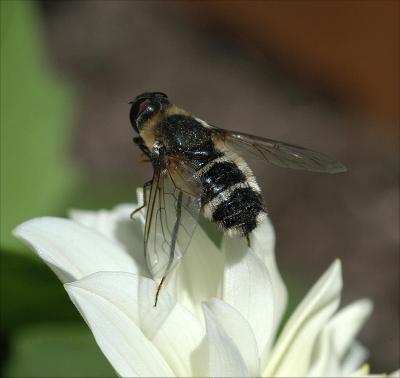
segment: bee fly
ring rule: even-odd
[[[134,141],[154,166],[153,179],[144,185],[144,204],[132,214],[147,206],[144,236],[144,248],[147,264],[154,279],[159,282],[154,306],[156,306],[159,292],[169,272],[176,266],[187,250],[201,210],[205,216],[230,235],[246,237],[249,245],[249,234],[267,217],[259,185],[243,157],[260,159],[281,167],[328,173],[337,173],[347,171],[343,164],[328,156],[311,150],[265,138],[223,129],[213,126],[171,103],[166,94],[159,92],[139,94],[131,103],[130,120],[134,129],[138,134]]]

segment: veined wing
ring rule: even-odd
[[[175,165],[167,169],[155,168],[152,183],[147,196],[147,208],[144,241],[146,261],[149,269],[154,279],[161,279],[167,275],[173,268],[177,266],[183,256],[186,252],[189,245],[197,223],[201,205],[200,197],[196,196],[191,190],[195,187],[195,180],[194,176],[189,178],[192,180],[190,186],[184,186],[184,181],[182,177],[189,176],[189,168],[181,163],[179,166]]]
[[[347,171],[345,166],[334,158],[325,154],[298,146],[266,138],[256,136],[249,134],[226,130],[211,126],[216,141],[225,143],[228,148],[233,150],[246,157],[267,161],[277,166],[286,168],[299,169],[316,172],[325,173],[338,173]]]

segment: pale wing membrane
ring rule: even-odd
[[[152,186],[150,190],[146,220],[145,237],[145,254],[148,267],[154,279],[160,279],[168,274],[179,262],[187,250],[197,223],[197,221],[201,206],[200,199],[189,195],[175,186],[168,171],[160,172],[158,175],[155,170]]]
[[[144,233],[144,249],[147,265],[152,275],[154,276],[153,271],[158,263],[158,253],[156,256],[153,251],[157,245],[162,245],[163,242],[161,234],[156,232],[159,221],[160,214],[159,213],[159,188],[163,180],[161,176],[161,168],[154,168],[154,172],[152,182],[150,189],[147,186],[145,195],[147,206],[146,219]]]
[[[327,173],[335,173],[344,172],[347,170],[345,166],[334,158],[322,153],[308,149],[302,147],[281,142],[248,134],[231,131],[215,128],[213,130],[216,136],[226,144],[228,148],[235,150],[240,154],[251,158],[265,160],[277,166],[286,168],[299,169],[316,172]]]
[[[200,197],[202,193],[202,187],[200,182],[197,176],[195,171],[184,161],[173,157],[169,157],[168,160],[169,160],[168,169],[171,179],[173,183],[176,188],[182,191],[186,194],[193,197]]]

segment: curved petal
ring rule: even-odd
[[[114,305],[132,319],[144,334],[159,350],[168,364],[177,376],[206,376],[204,368],[207,364],[208,358],[205,352],[200,346],[205,336],[205,330],[197,319],[185,308],[170,297],[165,291],[161,291],[157,307],[153,307],[156,288],[155,283],[150,279],[122,272],[99,272],[80,281],[80,286],[84,285],[85,289],[103,298]]]
[[[68,213],[69,217],[76,222],[97,231],[112,240],[118,242],[119,240],[116,230],[120,222],[126,220],[130,220],[130,213],[138,206],[135,204],[120,204],[110,209],[91,210],[71,209]],[[132,219],[130,223],[135,223]]]
[[[278,269],[275,256],[275,232],[272,224],[269,218],[267,217],[264,222],[259,225],[252,233],[250,237],[251,241],[251,247],[258,256],[265,264],[271,281],[274,301],[273,312],[274,310],[273,333],[272,342],[277,332],[286,308],[288,295],[287,293],[287,289],[281,276]],[[268,352],[267,350],[263,352]]]
[[[220,296],[222,282],[224,258],[221,252],[200,226],[198,226],[194,234],[188,250],[183,260],[176,273],[175,291],[178,301],[194,313],[200,318],[203,318],[203,312],[201,306],[202,302],[212,297]]]
[[[209,310],[207,306],[203,306],[204,316],[206,320],[206,324],[208,340],[209,366],[209,372],[207,376],[212,377],[251,377],[242,356],[231,338],[228,336],[223,328],[212,312]]]
[[[208,372],[207,368],[208,358],[206,347],[205,330],[199,320],[188,310],[183,306],[178,303],[174,307],[165,321],[152,339],[153,342],[172,368],[177,376],[188,377],[188,376],[205,377]]]
[[[91,329],[99,346],[119,375],[124,377],[139,376],[174,376],[173,372],[157,349],[144,334],[138,325],[139,317],[138,310],[143,303],[145,308],[151,311],[148,306],[152,301],[146,300],[146,295],[142,301],[138,300],[142,293],[155,290],[155,283],[149,279],[137,277],[118,272],[101,272],[65,285],[67,292]],[[153,319],[161,318],[165,319],[169,314],[171,303],[166,292],[160,295],[159,307],[153,309],[150,315]],[[118,285],[118,296],[113,295],[112,290]],[[132,289],[131,297],[125,295]],[[108,287],[111,282],[112,288]]]
[[[272,336],[274,320],[274,301],[272,285],[266,266],[252,249],[247,249],[245,240],[239,240],[231,238],[226,238],[223,247],[226,261],[223,280],[223,292],[222,297],[224,301],[236,309],[249,323],[256,338],[258,351],[263,351]]]
[[[332,315],[338,308],[342,286],[341,267],[340,263],[337,259],[317,282],[310,291],[294,312],[285,326],[272,352],[271,357],[262,376],[304,376],[307,374],[315,341],[319,333]]]
[[[100,233],[112,241],[117,243],[132,256],[142,275],[149,275],[144,256],[143,238],[144,222],[145,216],[142,210],[132,219],[130,217],[131,212],[139,206],[136,204],[120,204],[109,210],[80,210],[74,209],[69,212],[70,218],[76,222],[94,230]]]
[[[368,350],[360,343],[356,340],[350,347],[350,349],[342,362],[341,367],[341,376],[347,376],[354,375],[357,370],[362,370],[366,367],[369,369],[369,366],[366,364],[362,365],[367,359],[369,354]]]
[[[257,345],[254,334],[249,324],[243,316],[239,312],[229,305],[219,299],[213,298],[208,301],[203,305],[214,315],[214,319],[221,325],[225,332],[232,340],[238,349],[249,371],[250,375],[254,377],[259,375],[259,362]]]
[[[360,300],[344,308],[332,317],[322,331],[315,346],[313,353],[313,357],[308,375],[311,376],[338,376],[341,372],[340,365],[345,354],[349,349],[359,331],[369,316],[372,310],[372,303],[368,300]],[[362,364],[360,363],[357,368]]]
[[[85,276],[98,271],[123,271],[137,273],[138,267],[126,251],[117,244],[112,242],[102,235],[84,226],[78,224],[70,220],[52,217],[43,217],[30,220],[19,225],[14,231],[14,235],[33,248],[38,255],[49,265],[58,276],[62,282],[66,282],[79,279]]]

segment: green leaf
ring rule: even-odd
[[[16,336],[11,346],[11,354],[9,362],[6,367],[4,372],[4,376],[9,377],[115,377],[116,375],[111,366],[102,354],[89,330],[86,326],[73,324],[55,325],[47,324],[45,325],[36,326],[21,329]]]
[[[18,223],[33,217],[43,215],[62,214],[64,210],[62,206],[65,197],[76,185],[78,178],[66,158],[70,135],[73,105],[71,88],[57,79],[47,61],[36,1],[1,1],[1,74],[0,78],[1,88],[0,114],[1,132],[1,210],[0,214],[1,230],[1,247],[9,249],[22,246],[11,235],[11,231]]]
[[[0,310],[1,318],[1,334],[10,334],[24,325],[35,323],[41,323],[51,321],[73,321],[80,322],[80,315],[71,302],[62,285],[46,265],[34,255],[23,255],[12,252],[1,251],[1,285],[0,290],[1,306]]]
[[[35,254],[28,255],[2,251],[0,271],[1,287],[0,295],[1,303],[1,329],[2,345],[8,340],[11,344],[9,353],[6,360],[6,365],[2,376],[11,377],[80,377],[86,376],[95,377],[110,377],[116,375],[98,348],[89,330],[85,325],[79,313],[71,302],[62,285],[48,267]]]

